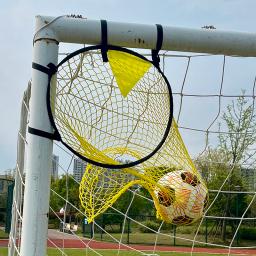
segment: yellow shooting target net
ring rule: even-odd
[[[171,88],[167,80],[161,70],[151,62],[138,54],[122,48],[110,47],[107,52],[108,62],[103,62],[100,48],[96,46],[82,49],[65,58],[58,66],[56,87],[49,85],[48,109],[50,118],[63,143],[74,153],[90,163],[85,170],[80,186],[79,197],[89,222],[91,222],[110,207],[126,190],[135,185],[147,189],[153,200],[159,218],[165,221],[179,225],[190,224],[201,217],[207,200],[207,189],[200,175],[194,165],[181,138],[177,125],[172,116],[173,112]]]
[[[171,125],[172,113],[172,97],[170,85],[160,69],[151,62],[138,54],[122,48],[110,48],[107,53],[109,62],[103,62],[100,49],[96,47],[89,47],[72,54],[62,61],[58,67],[56,88],[50,84],[48,102],[50,117],[54,127],[58,132],[63,143],[72,151],[80,157],[89,162],[102,167],[110,168],[129,167],[144,161],[157,152],[166,139]],[[127,159],[126,164],[121,160],[125,158],[126,151],[138,152],[138,157]],[[112,154],[111,148],[118,148],[121,150],[115,153],[115,160]]]

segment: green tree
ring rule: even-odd
[[[218,149],[211,149],[209,148],[203,155],[198,158],[196,163],[198,168],[202,173],[206,182],[208,187],[213,191],[209,193],[209,200],[210,204],[215,198],[218,190],[222,187],[221,191],[231,191],[242,190],[246,190],[246,185],[242,178],[240,168],[236,165],[232,170],[232,174],[229,178],[230,183],[228,182],[223,183],[229,174],[231,166],[225,158],[226,154],[222,150]],[[223,193],[225,192],[219,194],[217,199],[211,207],[207,213],[207,215],[216,216],[224,216],[237,217],[242,215],[245,210],[247,206],[247,195],[243,194],[230,193]],[[227,227],[223,225],[224,220],[219,220],[214,223],[211,230],[211,234],[214,236],[219,233],[223,235],[223,229]],[[230,220],[229,224],[234,234],[235,231],[235,226],[236,222]],[[226,240],[226,229],[225,234],[222,238]],[[227,204],[228,208],[226,209]]]
[[[128,215],[137,217],[135,216],[152,215],[154,212],[154,208],[153,203],[145,199],[145,197],[150,198],[151,198],[147,190],[141,187],[140,189],[135,192],[138,194],[133,197],[133,193],[130,191],[125,192],[114,205],[117,209],[124,213],[126,212],[129,205],[130,205],[128,213]]]
[[[229,161],[232,165],[237,164],[243,164],[248,158],[252,157],[252,153],[249,147],[255,144],[256,136],[256,117],[254,111],[254,105],[249,103],[247,99],[243,96],[240,96],[236,101],[232,101],[232,104],[228,105],[225,113],[224,111],[222,118],[227,129],[227,133],[219,133],[219,148],[224,152],[225,152]]]
[[[50,201],[50,205],[53,209],[53,210],[58,212],[66,203],[64,199],[63,198],[67,199],[68,201],[72,203],[75,207],[80,208],[79,193],[79,185],[74,179],[71,175],[64,175],[57,180],[53,180],[51,184],[51,189],[57,193],[52,192],[51,194]],[[68,206],[68,211],[70,208],[70,206]],[[60,196],[56,195],[59,194]]]
[[[197,160],[198,165],[210,188],[219,189],[226,177],[228,177],[225,184],[221,190],[233,191],[238,189],[245,189],[245,185],[241,175],[241,170],[244,163],[253,156],[253,152],[251,150],[251,146],[254,145],[256,138],[256,120],[254,112],[254,105],[249,102],[243,95],[231,103],[223,114],[222,117],[223,122],[220,124],[220,128],[226,127],[227,133],[219,133],[219,146],[215,149],[208,149],[208,151]],[[232,216],[236,216],[237,212],[234,201],[235,199],[234,195],[230,194],[226,194],[218,200],[212,210],[218,212],[223,212],[223,217]],[[224,219],[221,224],[221,229],[222,239],[226,241],[226,229],[227,221]],[[243,211],[246,204],[246,196],[241,195],[239,199],[241,202],[239,211]]]
[[[250,103],[244,96],[240,96],[236,101],[232,101],[232,104],[228,105],[226,112],[224,112],[222,117],[224,124],[227,128],[228,133],[219,133],[219,147],[222,151],[226,153],[228,159],[231,166],[229,179],[227,181],[229,191],[232,189],[232,181],[235,174],[236,169],[241,167],[245,162],[253,156],[253,154],[250,148],[255,142],[256,138],[256,120],[254,110],[254,105]],[[224,210],[224,216],[228,216],[230,210],[231,202],[231,193],[227,197],[227,203]],[[224,218],[222,225],[222,239],[226,241],[226,226],[227,222]]]
[[[107,225],[118,224],[122,224],[124,216],[118,213],[118,212],[119,211],[124,214],[127,213],[128,216],[132,216],[133,219],[143,218],[144,216],[155,215],[155,209],[153,203],[148,200],[147,200],[143,197],[151,198],[147,190],[143,188],[141,188],[135,192],[138,194],[133,197],[133,193],[131,191],[127,191],[114,203],[112,208],[109,208],[104,214],[104,224]],[[98,219],[102,218],[101,214]],[[118,211],[117,211],[113,209],[114,208],[118,210]]]

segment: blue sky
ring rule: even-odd
[[[231,30],[255,32],[255,20],[256,0],[216,0],[212,1],[202,0],[182,0],[184,1],[172,0],[159,1],[153,0],[143,0],[139,1],[131,0],[109,0],[101,1],[93,0],[53,1],[12,0],[0,2],[0,29],[1,33],[0,40],[1,49],[0,47],[1,60],[0,64],[1,76],[0,111],[1,115],[0,136],[0,172],[15,166],[16,156],[16,145],[19,120],[20,107],[22,95],[31,76],[32,42],[34,31],[34,18],[37,14],[55,16],[67,14],[80,14],[89,19],[105,19],[115,21],[129,22],[149,24],[159,23],[165,25],[196,28],[200,28],[205,25],[213,25],[219,30]]]

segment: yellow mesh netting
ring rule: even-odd
[[[112,50],[108,50],[108,56],[109,62],[105,63],[103,62],[100,50],[92,50],[74,56],[63,63],[58,69],[56,91],[55,86],[51,86],[50,95],[50,104],[53,117],[54,123],[61,136],[62,141],[74,151],[85,158],[101,164],[109,165],[113,164],[120,165],[121,161],[112,161],[112,154],[106,149],[113,148],[127,148],[132,151],[140,153],[138,160],[146,157],[154,151],[163,140],[171,114],[171,100],[168,87],[165,79],[158,69],[153,66],[152,63],[129,53]],[[125,157],[121,151],[118,155]],[[134,161],[134,158],[129,158],[130,162]],[[101,155],[104,150],[105,154]]]
[[[54,122],[64,143],[81,156],[102,164],[117,165],[138,160],[150,154],[159,144],[163,137],[170,118],[170,96],[166,81],[160,72],[149,62],[127,53],[108,50],[108,63],[103,63],[100,51],[94,50],[76,55],[60,66],[58,70],[56,91],[51,87],[50,100]],[[80,200],[90,223],[114,203],[126,190],[134,185],[141,186],[148,190],[154,202],[158,217],[164,220],[178,225],[191,223],[201,217],[204,205],[207,200],[207,189],[200,175],[196,169],[189,155],[178,130],[177,125],[173,119],[171,129],[165,142],[158,152],[146,161],[132,168],[116,170],[88,165],[80,185]]]
[[[97,216],[103,212],[117,200],[127,189],[136,184],[142,186],[148,190],[153,199],[157,212],[157,216],[164,221],[180,225],[190,224],[201,217],[207,200],[207,189],[203,181],[201,176],[196,169],[188,153],[178,130],[176,122],[173,120],[171,131],[164,145],[157,154],[145,162],[133,168],[128,168],[120,170],[114,170],[88,165],[83,176],[80,186],[80,197],[81,203],[84,208],[89,222],[93,221]],[[120,156],[120,150],[127,155],[134,157],[139,157],[139,152],[131,152],[126,148],[111,148],[110,151],[114,160],[116,156]]]

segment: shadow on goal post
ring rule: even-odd
[[[102,22],[97,20],[91,20],[80,17],[66,16],[55,17],[37,16],[33,48],[33,58],[32,81],[30,103],[29,133],[27,135],[27,165],[22,224],[21,233],[20,256],[42,256],[47,254],[47,239],[49,208],[50,184],[50,168],[53,146],[53,139],[59,138],[49,114],[49,106],[54,114],[55,109],[54,88],[51,94],[52,102],[47,104],[46,99],[48,86],[51,82],[51,87],[56,88],[56,80],[54,76],[54,69],[58,64],[59,43],[98,45],[102,44]],[[247,33],[225,32],[226,31],[178,28],[166,26],[162,26],[162,46],[158,49],[158,27],[154,25],[147,25],[112,22],[108,22],[108,30],[105,34],[108,44],[113,46],[112,51],[116,47],[125,47],[142,49],[165,50],[243,56],[256,56],[256,35]],[[155,148],[151,149],[143,157],[135,154],[135,160],[131,159],[122,166],[122,159],[108,160],[112,158],[106,152],[99,152],[95,147],[83,140],[76,131],[72,129],[71,124],[65,121],[61,125],[74,132],[70,141],[78,141],[84,146],[83,150],[79,155],[86,155],[86,160],[101,167],[120,168],[130,168],[149,159],[159,150],[165,141],[160,139],[156,143]],[[165,123],[167,129],[161,129],[159,138],[168,136],[171,124],[172,108]],[[9,256],[13,256],[14,251],[20,249],[15,247],[16,238],[11,238],[9,244]],[[67,138],[64,144],[72,150]],[[22,195],[18,195],[13,201],[21,200]],[[86,154],[89,148],[93,154]],[[12,209],[16,210],[17,204]],[[128,92],[123,92],[125,96]],[[13,225],[18,224],[13,221]]]

